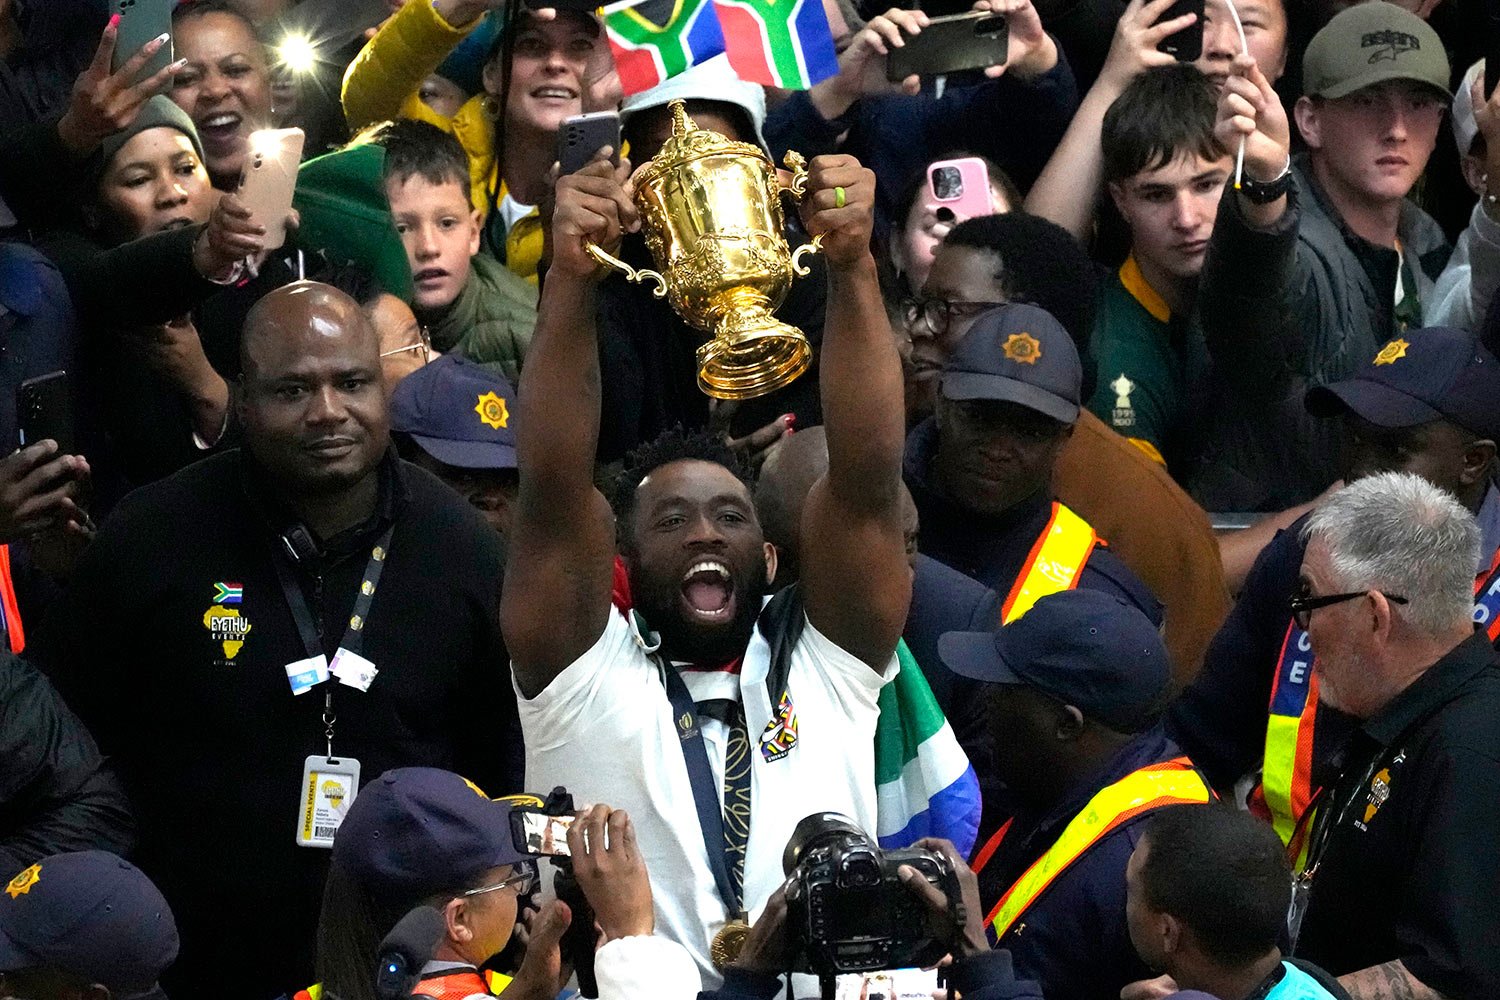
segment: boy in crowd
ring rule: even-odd
[[[1207,366],[1196,324],[1192,322],[1199,280],[1220,197],[1234,165],[1214,135],[1216,100],[1211,82],[1194,66],[1180,64],[1149,69],[1135,78],[1105,115],[1101,137],[1106,187],[1131,232],[1131,252],[1121,268],[1104,283],[1090,345],[1097,364],[1098,382],[1087,406],[1092,412],[1159,462],[1175,461],[1185,447],[1179,436],[1189,394]]]
[[[470,201],[468,157],[455,136],[425,122],[405,118],[389,125],[374,139],[385,148],[385,189],[395,227],[406,251],[413,282],[413,309],[437,351],[459,353],[516,383],[536,320],[536,290],[494,258],[480,253],[481,216]]]

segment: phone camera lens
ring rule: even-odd
[[[964,191],[961,173],[956,167],[944,166],[934,171],[932,176],[934,196],[941,201],[954,200],[962,197]]]

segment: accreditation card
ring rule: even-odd
[[[359,787],[360,764],[357,759],[348,757],[332,758],[317,754],[306,757],[299,793],[299,805],[296,834],[296,844],[308,847],[331,848],[337,831],[345,818]]]

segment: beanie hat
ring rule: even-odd
[[[200,138],[190,117],[166,96],[156,95],[146,102],[134,121],[124,129],[107,137],[87,163],[83,177],[85,187],[81,193],[84,203],[93,201],[100,183],[114,158],[130,140],[144,132],[158,128],[176,129],[188,137],[200,162],[204,163],[204,152]]]

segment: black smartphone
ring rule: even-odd
[[[886,76],[889,81],[898,82],[912,75],[928,77],[1002,65],[1007,61],[1008,39],[1008,24],[1005,16],[982,11],[932,18],[919,35],[906,37],[903,47],[892,49],[887,59]]]
[[[557,815],[539,811],[525,810],[513,808],[510,815],[514,846],[522,853],[552,857],[571,857],[571,852],[567,840],[568,831],[575,819],[574,815]]]
[[[47,439],[57,441],[60,454],[77,454],[71,384],[66,371],[56,371],[20,382],[17,395],[19,445],[23,447]]]
[[[600,111],[573,116],[566,118],[558,132],[557,158],[562,176],[574,173],[589,163],[601,149],[607,146],[613,149],[612,160],[618,165],[621,141],[621,119],[616,111]]]
[[[168,34],[168,40],[137,74],[136,80],[144,79],[162,70],[173,61],[173,46],[171,38],[171,15],[175,4],[174,0],[115,0],[114,8],[120,17],[115,48],[112,59],[111,71],[116,72],[146,44],[163,34]]]
[[[1204,26],[1205,0],[1176,0],[1158,21],[1168,21],[1190,13],[1197,15],[1193,23],[1161,40],[1158,45],[1159,51],[1172,55],[1180,62],[1194,62],[1202,56]]]

